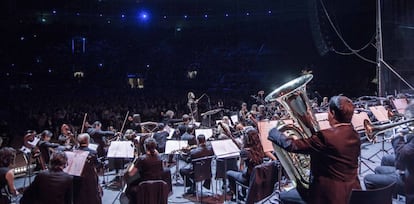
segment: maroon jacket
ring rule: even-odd
[[[357,173],[358,165],[358,158],[360,154],[360,137],[350,124],[346,124],[318,132],[310,138],[294,140],[285,136],[275,128],[270,131],[269,136],[270,140],[279,146],[290,152],[306,154],[310,154],[311,160],[311,183],[308,191],[305,192],[298,189],[305,200],[310,203],[324,203],[347,204],[352,189],[361,189]]]

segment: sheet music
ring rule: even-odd
[[[369,107],[369,108],[377,120],[381,122],[387,122],[389,121],[388,114],[388,113],[384,106],[373,106]]]
[[[323,130],[331,128],[331,127],[328,120],[328,114],[327,112],[325,113],[315,113],[315,117],[319,125],[321,131],[322,130]]]
[[[169,128],[169,132],[168,130],[169,134],[169,137],[168,135],[167,139],[171,139],[173,137],[175,130],[174,128]],[[138,141],[139,141],[139,140],[138,139]]]
[[[82,172],[86,161],[89,154],[89,152],[87,151],[77,150],[72,151],[65,151],[65,153],[68,159],[67,163],[68,165],[64,169],[63,171],[71,175],[76,176],[80,176]]]
[[[134,144],[130,141],[112,141],[108,149],[107,157],[110,158],[133,158],[134,156]]]
[[[358,131],[363,130],[364,130],[363,120],[364,121],[366,119],[370,121],[370,120],[366,112],[362,112],[358,113],[354,113],[352,119],[352,121],[351,122],[354,127],[354,129]]]
[[[188,146],[188,141],[186,140],[167,140],[166,143],[165,154],[170,154],[175,151],[181,150],[183,148]]]
[[[36,146],[40,140],[40,138],[36,137],[34,137],[33,141],[29,142],[31,141],[28,141],[28,144],[32,145],[32,147]]]
[[[398,113],[403,114],[405,114],[405,110],[408,105],[407,100],[403,98],[399,99],[393,99],[392,101]]]
[[[214,153],[217,157],[218,158],[225,158],[236,157],[240,156],[240,149],[234,143],[231,139],[227,139],[225,140],[219,140],[211,141],[211,143]]]
[[[273,128],[278,126],[279,121],[275,120],[270,120],[272,121],[259,121],[258,124],[259,135],[261,143],[263,147],[264,152],[270,152],[274,150],[273,145],[271,141],[267,139],[269,134],[269,131]]]
[[[88,148],[96,151],[99,145],[98,144],[90,143],[88,146]]]
[[[229,118],[231,118],[231,120],[233,123],[234,124],[239,122],[238,119],[238,115],[233,115]]]
[[[201,134],[205,135],[205,139],[207,140],[209,138],[213,136],[213,129],[209,128],[210,129],[195,129],[195,135],[196,137]]]

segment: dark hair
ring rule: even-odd
[[[151,155],[155,155],[156,151],[155,151],[157,147],[157,143],[155,139],[151,138],[146,138],[148,139],[145,139],[144,143],[146,151],[149,151]]]
[[[206,142],[205,135],[201,134],[197,136],[198,143],[201,144]]]
[[[97,128],[95,127],[100,126],[103,124],[99,121],[95,121],[92,125],[93,128]]]
[[[16,150],[10,147],[4,147],[0,149],[0,167],[6,167],[10,166],[11,163],[12,165],[16,156]]]
[[[261,143],[260,140],[257,129],[254,128],[250,126],[245,129],[246,134],[243,138],[244,148],[245,149],[250,152],[251,156],[250,161],[251,162],[255,165],[261,164],[263,160],[264,155],[264,151]]]
[[[330,99],[329,106],[329,108],[332,113],[337,121],[341,123],[347,123],[351,122],[354,111],[354,107],[352,101],[348,98],[344,96],[335,96]]]
[[[49,163],[50,169],[53,170],[60,170],[60,167],[65,166],[67,163],[67,154],[66,156],[65,152],[59,151],[52,153]]]
[[[52,132],[48,130],[44,130],[43,132],[42,130],[41,137],[41,138],[45,138],[46,136],[51,137],[53,136],[53,133]]]

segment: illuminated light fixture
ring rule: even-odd
[[[208,15],[206,14],[203,16],[206,18],[208,18]]]
[[[273,12],[270,10],[269,9],[268,14],[271,14]]]
[[[246,16],[249,16],[251,14],[248,12],[247,11]]]
[[[104,15],[101,13],[98,15],[101,17]]]
[[[163,18],[166,19],[168,17],[164,15]]]
[[[137,19],[142,22],[148,21],[150,18],[150,14],[146,11],[139,11],[137,15]]]
[[[126,17],[123,13],[121,16],[121,18],[125,18]]]
[[[227,17],[230,15],[227,13],[224,15]]]
[[[184,15],[184,18],[187,19],[189,17],[186,15]]]
[[[55,10],[53,10],[52,13],[55,14],[58,12]]]

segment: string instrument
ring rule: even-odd
[[[128,185],[129,185],[133,183],[139,179],[140,177],[139,171],[136,172],[135,175],[130,176],[129,174],[132,170],[133,169],[136,162],[139,157],[137,155],[132,162],[133,163],[131,163],[127,166],[126,171],[124,174],[123,178],[127,186]]]
[[[239,149],[241,149],[241,144],[237,141],[228,128],[224,127],[224,124],[223,126],[222,122],[217,123],[221,126],[220,127],[224,130],[224,132],[226,135],[227,136],[234,142]]]

